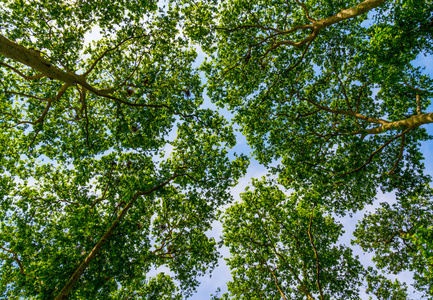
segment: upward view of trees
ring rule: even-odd
[[[400,272],[411,271],[416,293],[433,300],[433,191],[424,165],[432,163],[423,157],[420,147],[433,138],[426,129],[433,119],[430,103],[433,92],[433,80],[424,67],[433,53],[433,2],[429,0],[282,0],[112,1],[44,1],[2,0],[0,4],[0,299],[183,299],[193,295],[203,275],[212,271],[221,259],[217,238],[208,234],[217,220],[223,223],[222,241],[232,254],[225,258],[232,273],[226,292],[213,299],[358,299],[368,293],[375,299],[411,299],[407,284],[394,279]],[[373,254],[373,262],[362,262],[350,246],[338,242],[345,230],[340,218],[363,210],[368,204],[376,204],[377,210],[365,214],[353,234],[352,243]],[[254,179],[235,202],[231,190],[245,174],[251,157],[268,169],[268,177]],[[237,124],[252,150],[252,156],[232,153],[237,141],[232,125]],[[229,121],[205,101],[206,94],[216,106],[228,109],[234,116]],[[394,203],[377,203],[378,191],[395,195]],[[207,59],[199,66],[195,65],[198,49],[204,50]],[[160,267],[168,268],[169,274],[151,272]],[[89,33],[99,33],[99,38],[89,41]]]

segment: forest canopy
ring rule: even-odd
[[[432,100],[433,82],[425,62],[433,59],[433,4],[431,0],[328,0],[318,1],[302,0],[93,1],[2,0],[0,6],[0,299],[183,299],[193,296],[203,276],[209,274],[224,258],[233,276],[220,284],[224,293],[213,295],[213,299],[360,299],[367,294],[376,299],[412,299],[408,285],[394,277],[409,270],[414,282],[410,288],[420,296],[433,300],[433,190],[421,147],[432,139],[427,126],[433,122]],[[233,195],[233,189],[245,175],[250,161],[255,160],[267,169],[267,176],[253,179],[241,195]],[[365,210],[367,205],[375,205],[357,224],[350,245],[340,242],[345,229],[342,219]],[[240,155],[234,152],[240,133],[249,142]],[[394,196],[392,202],[379,202],[378,192]],[[370,262],[360,261],[359,251],[373,254]],[[223,228],[221,237],[211,235],[219,221]],[[224,245],[231,253],[223,258],[220,249]],[[218,108],[229,110],[232,118],[222,114]],[[169,274],[154,272],[160,268],[169,269]],[[197,64],[198,53],[204,57],[204,63]],[[88,41],[92,31],[99,37]]]

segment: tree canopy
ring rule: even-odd
[[[221,299],[358,299],[366,292],[379,299],[408,299],[408,286],[389,276],[410,270],[416,292],[433,300],[433,215],[431,179],[425,168],[421,144],[432,139],[425,126],[433,121],[433,111],[429,113],[433,81],[419,57],[433,55],[433,4],[431,0],[338,0],[275,0],[87,1],[3,0],[0,5],[0,298],[13,299],[181,299],[192,296],[203,275],[213,271],[220,259],[218,237],[209,234],[215,221],[223,222],[222,242],[232,254],[224,258],[233,274]],[[376,204],[378,191],[395,194],[394,203],[381,203],[376,210],[365,214],[354,232],[352,243],[373,254],[373,262],[364,263],[350,246],[339,242],[345,228],[340,218],[363,210],[369,204]],[[269,170],[267,178],[255,178],[235,202],[231,190],[244,175],[252,157]],[[252,155],[232,153],[237,141],[233,125],[239,126],[252,150]],[[219,107],[228,109],[234,116],[230,121],[205,101],[206,95]],[[197,67],[198,48],[205,52],[205,62]],[[168,268],[169,274],[151,272],[160,267]],[[100,34],[89,42],[91,32]]]

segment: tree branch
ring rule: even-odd
[[[281,45],[288,45],[293,46],[299,48],[312,41],[317,37],[321,29],[328,27],[336,23],[349,19],[354,18],[369,11],[374,8],[382,4],[388,0],[367,0],[353,7],[348,9],[344,9],[335,15],[327,18],[316,21],[312,21],[312,24],[304,25],[298,25],[289,30],[285,31],[281,31],[278,35],[288,34],[300,30],[311,28],[313,29],[311,33],[305,38],[299,41],[292,41],[288,40],[276,42],[272,47],[272,50]],[[297,0],[296,2],[303,7],[306,12],[308,18],[311,20],[305,7]]]
[[[300,100],[303,100],[308,102],[312,104],[318,108],[322,110],[330,113],[337,114],[352,116],[365,121],[369,123],[378,124],[385,125],[392,123],[390,122],[385,120],[381,119],[370,118],[359,113],[353,111],[349,111],[336,109],[332,109],[328,107],[319,104],[312,100],[308,98],[300,98]],[[367,132],[370,130],[368,129],[365,131]]]
[[[278,280],[273,271],[267,266],[268,269],[272,275],[274,279],[275,283],[276,286],[280,294],[284,300],[288,300],[287,299],[285,296],[285,295],[281,289],[278,283]]]
[[[411,128],[409,128],[407,129],[398,135],[390,139],[386,142],[380,147],[370,155],[370,156],[364,164],[357,168],[353,170],[343,174],[339,174],[339,176],[343,176],[351,174],[356,172],[360,170],[369,164],[372,160],[375,155],[379,153],[388,145],[393,141],[403,136],[411,130],[413,129]]]
[[[405,134],[403,134],[401,138],[401,142],[399,155],[393,166],[389,172],[387,174],[389,175],[393,173],[396,168],[398,164],[401,160],[403,155],[405,143]]]
[[[72,289],[78,281],[84,272],[96,256],[100,251],[105,243],[113,233],[119,224],[122,219],[123,219],[138,197],[150,194],[166,185],[170,182],[177,177],[185,175],[183,174],[176,174],[175,174],[160,184],[144,192],[139,191],[134,194],[132,198],[122,210],[113,222],[106,232],[100,239],[84,260],[80,265],[75,271],[59,293],[55,299],[56,300],[62,300],[67,298]]]
[[[315,22],[316,20],[310,16],[309,12],[305,5],[305,4],[302,3],[298,0],[296,0],[297,4],[301,6],[303,9],[305,13],[308,20],[312,22]]]
[[[17,126],[21,124],[30,124],[35,125],[39,123],[43,123],[44,119],[48,112],[51,107],[51,103],[60,99],[66,91],[67,89],[70,85],[65,83],[66,84],[63,84],[60,90],[57,95],[53,98],[43,99],[48,102],[43,113],[42,114],[36,121],[21,121],[14,125]]]
[[[314,212],[314,206],[311,215],[309,225],[308,234],[310,241],[311,245],[312,245],[316,261],[316,277],[317,285],[320,295],[321,300],[325,300],[324,299],[322,288],[320,282],[320,266],[318,254],[314,243],[311,231],[312,227],[312,223]]]
[[[147,35],[142,35],[138,36],[133,36],[121,41],[114,46],[114,47],[106,49],[93,63],[89,68],[83,75],[86,76],[95,68],[98,63],[106,54],[119,48],[120,46],[128,41],[146,36]]]
[[[10,65],[2,62],[0,62],[0,66],[3,66],[10,69],[23,78],[27,80],[32,80],[39,79],[43,77],[45,76],[43,74],[39,74],[31,76],[27,76],[22,73],[17,69]]]
[[[95,95],[111,99],[126,105],[136,107],[152,107],[156,108],[163,107],[169,107],[163,104],[159,105],[155,104],[142,104],[132,103],[111,95],[113,89],[98,89],[87,83],[85,76],[76,74],[72,72],[66,72],[55,66],[35,52],[20,45],[12,41],[1,35],[0,36],[0,54],[8,58],[26,65],[35,70],[39,71],[47,77],[63,82],[69,86],[78,84],[85,88]]]

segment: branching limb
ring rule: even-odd
[[[316,261],[316,279],[317,285],[320,295],[321,300],[325,300],[324,299],[322,288],[320,282],[320,273],[321,269],[320,268],[320,264],[318,255],[317,250],[314,243],[312,235],[312,224],[314,212],[314,206],[311,215],[309,225],[308,234],[310,241],[311,245],[312,245]]]
[[[380,147],[370,155],[366,162],[357,168],[353,170],[343,174],[339,174],[339,176],[343,176],[351,174],[356,172],[367,166],[372,160],[376,154],[380,153],[382,150],[392,142],[397,139],[403,136],[411,130],[414,128],[409,128],[404,131],[396,136],[390,139],[386,142]]]
[[[421,89],[415,87],[410,84],[406,81],[404,81],[404,85],[405,85],[411,89],[415,91],[416,91],[416,97],[417,111],[417,115],[421,115],[421,97],[420,93],[424,93],[425,91]]]
[[[297,4],[301,6],[303,9],[305,13],[308,20],[312,22],[316,22],[316,20],[310,16],[309,12],[305,5],[305,4],[302,3],[298,0],[296,0]]]
[[[405,135],[404,133],[401,137],[401,142],[399,155],[392,168],[391,169],[387,174],[389,175],[393,173],[396,168],[398,164],[401,160],[403,156],[404,149],[405,143]]]
[[[2,246],[0,246],[1,249],[12,254],[14,258],[10,258],[6,257],[6,259],[14,260],[18,265],[20,269],[20,273],[26,276],[35,278],[42,286],[45,286],[44,282],[37,277],[39,276],[36,276],[30,275],[25,272],[24,267],[21,260],[18,257],[18,253],[14,252],[9,249],[5,248]]]
[[[14,260],[17,263],[20,269],[20,271],[23,275],[28,276],[24,269],[23,265],[21,261],[18,257],[18,254],[9,249],[5,248],[2,246],[0,246],[1,249],[12,254],[13,258],[10,259]]]
[[[138,36],[133,36],[123,40],[116,44],[114,47],[106,49],[93,63],[89,68],[83,75],[86,76],[95,68],[99,61],[105,57],[109,52],[117,50],[119,47],[128,41],[135,39],[141,38],[148,35],[142,35]]]
[[[417,88],[413,86],[406,81],[404,81],[404,85],[405,85],[411,89],[417,92],[421,93],[425,92],[424,90]]]
[[[10,65],[2,62],[0,62],[0,66],[3,66],[11,70],[26,80],[32,80],[39,79],[44,77],[46,76],[42,74],[32,75],[34,76],[29,76],[25,75],[17,69]]]
[[[66,91],[69,86],[69,84],[64,83],[59,92],[54,98],[49,98],[44,100],[48,102],[43,113],[42,114],[37,120],[32,122],[30,121],[22,121],[18,122],[15,126],[17,126],[21,124],[28,124],[35,125],[39,123],[43,123],[44,119],[48,112],[51,107],[52,102],[59,100],[63,95]]]
[[[32,140],[29,145],[28,149],[29,149],[31,153],[32,151],[32,149],[31,149],[36,139],[42,128],[43,127],[39,127],[36,131],[34,137],[33,136]]]
[[[292,47],[300,48],[306,44],[313,41],[318,35],[321,29],[322,28],[314,28],[307,37],[300,41],[294,42],[296,41],[285,40],[277,42],[271,47],[271,50],[273,50],[280,46],[285,45],[294,46]]]
[[[388,121],[381,119],[370,118],[359,113],[352,111],[340,110],[336,109],[332,109],[328,107],[319,104],[313,100],[308,98],[299,98],[312,104],[321,110],[325,111],[330,113],[343,115],[352,116],[367,122],[369,123],[385,125],[392,123]],[[370,130],[366,130],[367,132]]]
[[[176,173],[163,182],[157,185],[145,192],[139,191],[134,194],[131,199],[121,211],[112,224],[105,233],[100,239],[84,260],[80,265],[75,271],[59,293],[55,299],[56,300],[63,300],[67,298],[72,289],[81,277],[84,272],[100,251],[105,243],[113,233],[114,231],[138,198],[142,196],[151,194],[155,191],[160,189],[169,183],[174,179],[185,174],[178,174]]]
[[[8,91],[7,90],[3,91],[3,93],[8,94],[19,96],[20,96],[33,99],[41,101],[48,101],[47,99],[38,97],[31,95],[26,94],[24,93],[12,91]]]
[[[271,267],[270,269],[268,265],[267,268],[272,275],[274,279],[275,283],[276,286],[280,294],[284,300],[288,300],[287,299],[285,296],[285,295],[281,289],[279,285],[278,280],[275,274],[271,269]]]
[[[274,43],[270,50],[272,50],[282,45],[287,45],[299,48],[312,41],[317,37],[321,29],[328,27],[336,23],[349,19],[354,18],[365,13],[387,1],[388,0],[367,0],[353,7],[348,9],[344,9],[335,15],[327,18],[316,21],[310,17],[308,11],[304,5],[297,0],[295,1],[303,8],[306,13],[307,18],[313,23],[309,24],[303,25],[298,25],[288,30],[278,32],[276,35],[284,35],[292,33],[301,30],[312,29],[309,35],[303,39],[299,41],[285,40]],[[241,26],[231,29],[226,31],[233,31],[241,29]],[[253,27],[257,27],[257,25],[253,25]]]
[[[62,82],[68,86],[73,85],[80,85],[95,95],[110,99],[123,104],[134,107],[147,107],[160,108],[164,107],[168,108],[168,106],[164,104],[144,104],[132,103],[111,95],[114,91],[111,89],[98,89],[87,83],[85,75],[79,75],[72,72],[66,72],[60,69],[33,51],[14,42],[1,35],[0,36],[0,54],[13,60],[28,66],[31,68],[40,72],[45,76]]]
[[[413,129],[418,127],[424,124],[428,124],[433,123],[433,113],[425,113],[427,114],[414,115],[406,119],[401,120],[387,123],[379,127],[368,129],[362,131],[352,132],[352,134],[378,134],[383,132],[387,130],[393,130],[400,127],[408,128]]]
[[[21,124],[30,124],[35,125],[39,123],[42,123],[51,106],[51,104],[52,100],[48,100],[48,104],[46,106],[44,111],[40,117],[35,121],[22,121],[18,122],[15,126],[17,126]]]
[[[285,295],[280,287],[278,280],[273,270],[271,269],[266,260],[261,254],[257,253],[257,254],[259,257],[260,262],[261,266],[267,269],[271,274],[274,279],[275,284],[280,294],[284,300],[288,300],[287,299],[285,296]]]

